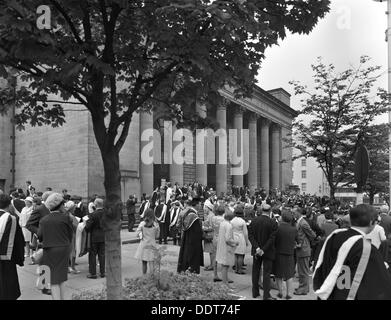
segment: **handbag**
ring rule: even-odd
[[[208,231],[203,231],[202,239],[208,242],[211,242],[213,239],[213,233]]]
[[[41,248],[39,249],[32,255],[31,259],[34,264],[36,264],[40,265],[42,261],[43,257],[43,249]]]
[[[38,247],[38,238],[36,234],[33,234],[30,242],[30,249],[32,249],[36,250]]]

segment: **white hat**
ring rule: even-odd
[[[271,210],[271,206],[269,204],[265,203],[264,202],[261,206],[262,211],[270,211]]]
[[[383,213],[388,213],[389,211],[389,207],[386,205],[382,205],[380,208],[380,212]]]
[[[67,201],[64,205],[66,211],[69,212],[73,210],[76,206],[74,202],[72,201]]]
[[[57,193],[53,193],[46,199],[45,204],[45,206],[50,210],[52,210],[61,204],[64,200],[63,196],[61,194]]]
[[[32,203],[33,203],[33,198],[29,196],[30,197],[26,197],[25,202],[28,201]]]

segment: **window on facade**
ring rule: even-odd
[[[305,179],[306,179],[306,170],[303,170],[301,173],[302,178]]]
[[[306,190],[307,188],[307,184],[306,183],[302,183],[301,187],[301,191],[304,192],[308,191]]]
[[[306,159],[302,159],[301,161],[301,165],[304,166],[306,166]]]

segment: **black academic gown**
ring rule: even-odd
[[[183,221],[183,236],[180,248],[178,263],[177,272],[184,272],[187,270],[199,274],[200,272],[200,266],[204,266],[203,256],[202,239],[202,229],[201,222],[197,215],[194,211],[190,209],[184,216]]]
[[[368,264],[355,298],[357,300],[391,300],[391,277],[385,266],[384,261],[379,251],[372,245]],[[353,236],[360,235],[356,230],[348,229],[347,231],[343,231],[332,236],[327,243],[324,254],[323,263],[316,272],[313,281],[314,290],[318,290],[321,286],[333,267],[337,258],[338,251],[344,242],[349,238]],[[349,267],[351,271],[351,282],[352,284],[363,249],[363,241],[359,239],[353,246],[347,256],[344,265]],[[349,289],[339,289],[336,285],[327,300],[346,300],[349,293]]]
[[[16,228],[13,249],[11,257],[11,260],[0,260],[0,300],[15,300],[19,298],[21,294],[20,289],[16,265],[23,266],[24,262],[24,238],[18,219],[16,219]],[[11,229],[11,218],[9,218],[5,229],[4,234],[0,243],[0,255],[6,254],[8,243],[8,241]],[[5,213],[0,211],[0,217]]]
[[[159,241],[167,241],[167,238],[169,234],[170,216],[170,205],[168,202],[167,206],[166,213],[164,220],[160,221],[160,219],[159,219],[159,223],[160,231]],[[156,218],[158,218],[160,218],[163,213],[163,209],[165,205],[162,201],[161,203],[156,206],[155,209],[155,214]]]

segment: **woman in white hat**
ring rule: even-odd
[[[26,227],[26,225],[32,213],[33,209],[33,199],[32,197],[28,197],[24,200],[25,202],[25,206],[20,213],[19,219],[19,223],[22,229],[25,241],[25,258],[31,256],[32,254],[32,250],[30,249],[31,233]]]

